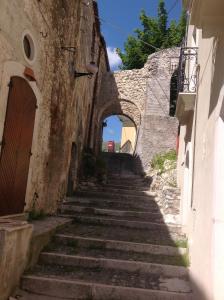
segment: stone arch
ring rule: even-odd
[[[97,134],[97,139],[98,149],[100,149],[102,141],[102,123],[104,119],[110,116],[115,115],[123,115],[129,118],[134,124],[136,129],[136,133],[137,133],[141,124],[141,113],[138,107],[132,102],[128,100],[122,99],[123,100],[119,100],[107,103],[103,106],[99,112],[98,116],[97,125],[98,123]]]
[[[114,115],[124,115],[131,119],[137,127],[139,127],[141,123],[141,113],[137,106],[132,102],[128,100],[125,100],[121,99],[123,100],[114,101],[103,106],[99,113],[98,118],[98,123],[102,122],[107,116]]]

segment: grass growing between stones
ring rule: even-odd
[[[37,211],[33,210],[29,212],[28,217],[28,221],[31,222],[37,220],[42,220],[46,218],[48,216],[41,210],[42,211]]]
[[[188,248],[188,241],[186,240],[175,240],[174,242],[176,247],[184,248]]]
[[[157,154],[154,156],[151,162],[151,167],[156,170],[158,170],[161,174],[165,172],[166,170],[165,166],[165,162],[169,161],[169,169],[175,168],[171,166],[176,163],[177,158],[176,151],[174,150],[170,150],[169,152]]]

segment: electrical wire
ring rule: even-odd
[[[117,25],[102,18],[98,16],[95,16],[100,22],[108,25],[113,28],[117,30],[117,32],[121,33],[123,35],[127,35],[127,32],[124,31],[122,27]],[[142,42],[144,44],[152,48],[157,51],[162,51],[166,49],[160,47],[160,48],[157,47],[152,44],[145,41],[140,38],[137,39]],[[172,6],[169,10],[167,14],[168,16],[176,6],[179,0],[175,0],[174,4]]]
[[[175,0],[175,2],[174,3],[168,11],[167,14],[169,15],[177,5],[179,0]]]
[[[126,32],[119,26],[105,20],[101,18],[96,16],[99,20],[100,21],[104,23],[109,25],[114,28],[119,32],[126,35]],[[158,103],[164,114],[164,116],[167,116],[167,114],[164,109],[162,104],[158,98],[154,93],[150,87],[151,92]],[[158,48],[151,44],[146,42],[141,39],[138,39],[142,42],[157,51],[163,51],[167,50],[163,48]],[[156,77],[155,78],[155,79],[166,98],[167,99],[169,100],[169,98],[164,90]],[[175,0],[174,4],[171,7],[168,12],[168,16],[176,6],[178,2],[178,0]],[[138,84],[145,94],[146,92],[146,90],[144,90],[138,78],[137,77]],[[133,60],[130,62],[133,63],[137,56],[134,56]],[[176,138],[176,133],[172,132],[175,136]],[[172,48],[171,49],[172,51],[176,51]]]

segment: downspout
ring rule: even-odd
[[[197,124],[198,106],[198,87],[197,90],[195,105],[195,110],[194,127],[194,131],[193,135],[194,139],[193,148],[193,156],[192,173],[192,180],[191,197],[191,209],[192,207],[193,211],[197,211],[195,210],[197,209],[193,208],[194,200],[193,202],[194,188],[194,182],[195,166],[195,162],[196,148],[196,144],[197,132],[196,128]],[[197,68],[197,82],[199,82],[199,79],[200,65],[198,65]]]

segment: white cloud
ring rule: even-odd
[[[118,66],[122,64],[121,58],[119,56],[116,51],[116,48],[108,47],[107,46],[107,51],[110,64],[111,69],[114,70],[118,69]]]

